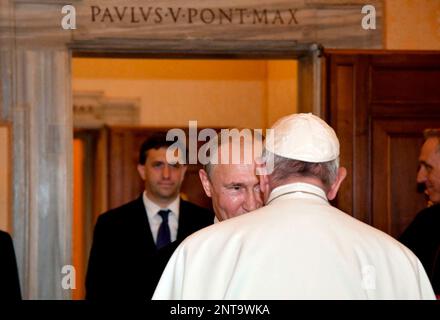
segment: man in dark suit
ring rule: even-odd
[[[417,182],[425,186],[425,193],[429,198],[430,206],[419,212],[412,222],[399,238],[399,240],[415,253],[423,265],[432,285],[437,298],[440,299],[440,128],[435,129],[428,129],[424,131],[425,141],[422,147],[419,158],[419,170],[417,174]]]
[[[0,301],[11,300],[21,300],[21,294],[18,273],[15,254],[12,240],[9,234],[0,230]]]
[[[86,279],[86,299],[119,299],[142,300],[150,299],[161,272],[157,270],[157,260],[167,258],[171,255],[173,248],[190,234],[213,223],[213,213],[179,198],[181,184],[184,178],[186,166],[178,163],[174,164],[168,164],[166,156],[167,148],[174,143],[166,140],[166,133],[157,133],[143,143],[140,150],[138,171],[145,184],[145,191],[135,200],[101,215],[96,223]]]

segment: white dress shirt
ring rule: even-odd
[[[159,228],[162,222],[162,217],[157,213],[161,210],[170,210],[168,218],[168,222],[170,230],[171,241],[175,241],[177,237],[178,223],[179,215],[180,197],[176,197],[176,198],[168,207],[164,208],[159,206],[148,198],[147,194],[144,190],[143,196],[143,200],[151,230],[153,237],[154,241],[157,242],[157,236]]]

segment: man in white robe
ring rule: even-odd
[[[434,299],[434,293],[421,263],[411,251],[389,236],[331,206],[328,201],[334,199],[346,173],[345,168],[338,168],[339,142],[334,132],[324,121],[310,114],[294,114],[281,119],[273,126],[274,134],[266,139],[267,161],[273,161],[273,171],[266,176],[262,176],[262,185],[267,205],[257,210],[206,228],[187,238],[178,248],[169,262],[156,289],[153,299]]]

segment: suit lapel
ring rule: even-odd
[[[188,219],[187,215],[189,214],[187,206],[187,203],[182,199],[180,199],[179,214],[178,228],[176,240],[182,240],[188,236],[188,235],[191,231],[189,230],[191,229],[189,223],[192,219]]]
[[[156,247],[151,230],[146,211],[143,201],[143,196],[141,195],[135,202],[134,212],[136,218],[133,222],[137,225],[134,226],[139,232],[143,241],[144,245],[148,251],[155,251]]]

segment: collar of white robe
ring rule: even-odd
[[[274,200],[287,195],[292,194],[301,194],[299,193],[311,195],[319,198],[327,202],[328,202],[325,192],[320,188],[314,185],[306,183],[296,182],[298,183],[293,183],[280,186],[274,189],[271,193],[268,200],[267,205],[274,201]]]

